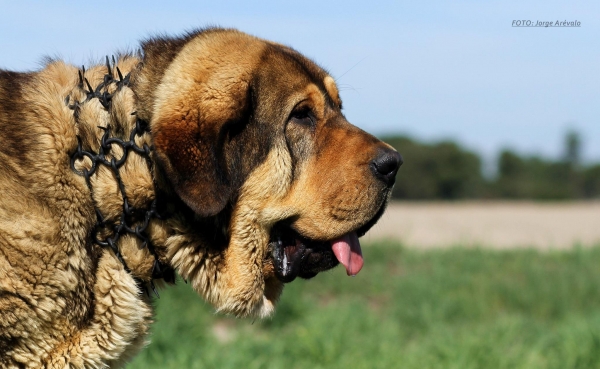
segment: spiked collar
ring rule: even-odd
[[[96,222],[91,233],[91,241],[101,247],[111,249],[123,265],[126,271],[131,272],[119,248],[119,240],[121,236],[129,234],[139,239],[143,248],[147,248],[154,259],[150,286],[157,295],[153,279],[163,279],[167,282],[174,282],[175,278],[174,270],[159,260],[154,247],[147,233],[148,225],[153,218],[163,219],[159,211],[159,190],[154,180],[154,198],[147,209],[139,209],[131,206],[125,191],[125,187],[120,174],[120,170],[126,162],[131,152],[138,154],[145,158],[150,172],[155,172],[151,156],[152,147],[145,143],[141,147],[136,142],[136,138],[151,131],[148,123],[136,117],[135,126],[130,132],[128,141],[112,135],[113,127],[109,126],[97,126],[103,131],[98,152],[83,149],[80,135],[77,136],[78,144],[76,151],[71,155],[70,165],[73,171],[77,174],[84,177],[94,204]],[[112,66],[107,56],[106,63],[107,72],[104,76],[103,81],[94,89],[86,77],[84,67],[79,72],[79,88],[85,93],[86,99],[69,104],[69,96],[65,101],[73,113],[77,123],[81,107],[90,100],[97,99],[105,110],[110,113],[112,108],[112,98],[120,89],[129,87],[130,79],[130,74],[124,76],[116,65],[114,56]],[[91,179],[100,166],[105,166],[111,171],[117,182],[119,191],[122,198],[122,211],[118,222],[108,222],[94,200],[94,190]],[[79,163],[88,158],[92,165],[79,170],[75,166]],[[113,154],[117,145],[123,153],[119,156]],[[138,284],[148,292],[143,281],[136,277]],[[137,115],[134,110],[131,115]]]

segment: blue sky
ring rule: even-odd
[[[404,133],[426,141],[453,139],[482,154],[489,164],[501,148],[511,148],[522,153],[559,157],[562,153],[563,139],[566,130],[575,129],[583,136],[584,159],[600,162],[600,3],[591,1],[487,1],[418,2],[316,1],[178,1],[164,2],[146,1],[38,2],[24,1],[0,1],[0,68],[27,70],[39,68],[43,55],[58,56],[79,65],[123,49],[132,49],[145,37],[162,33],[173,34],[208,25],[234,27],[257,36],[288,44],[312,58],[336,78],[340,87],[346,116],[351,122],[375,134]],[[514,19],[550,21],[577,20],[582,24],[577,28],[512,28]]]

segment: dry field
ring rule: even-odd
[[[570,248],[577,244],[588,246],[600,244],[600,201],[593,202],[563,202],[547,203],[525,202],[453,202],[449,203],[433,202],[394,202],[390,204],[385,215],[378,223],[364,238],[366,242],[381,239],[394,239],[402,241],[405,246],[423,248],[446,247],[455,245],[488,247],[497,249],[504,248],[533,247],[541,249],[561,249]]]

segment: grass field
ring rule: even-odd
[[[403,248],[399,244],[382,242],[363,246],[366,266],[356,278],[350,278],[339,268],[308,281],[296,281],[286,287],[274,319],[263,321],[239,320],[217,315],[185,284],[162,291],[157,307],[157,322],[153,327],[152,343],[127,368],[462,368],[600,368],[600,247],[546,252],[520,249],[500,251],[456,248],[421,251]]]

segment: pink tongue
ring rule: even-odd
[[[338,239],[331,241],[333,251],[339,262],[345,266],[347,273],[347,275],[352,276],[356,275],[361,269],[364,263],[360,244],[356,232],[351,232]]]

